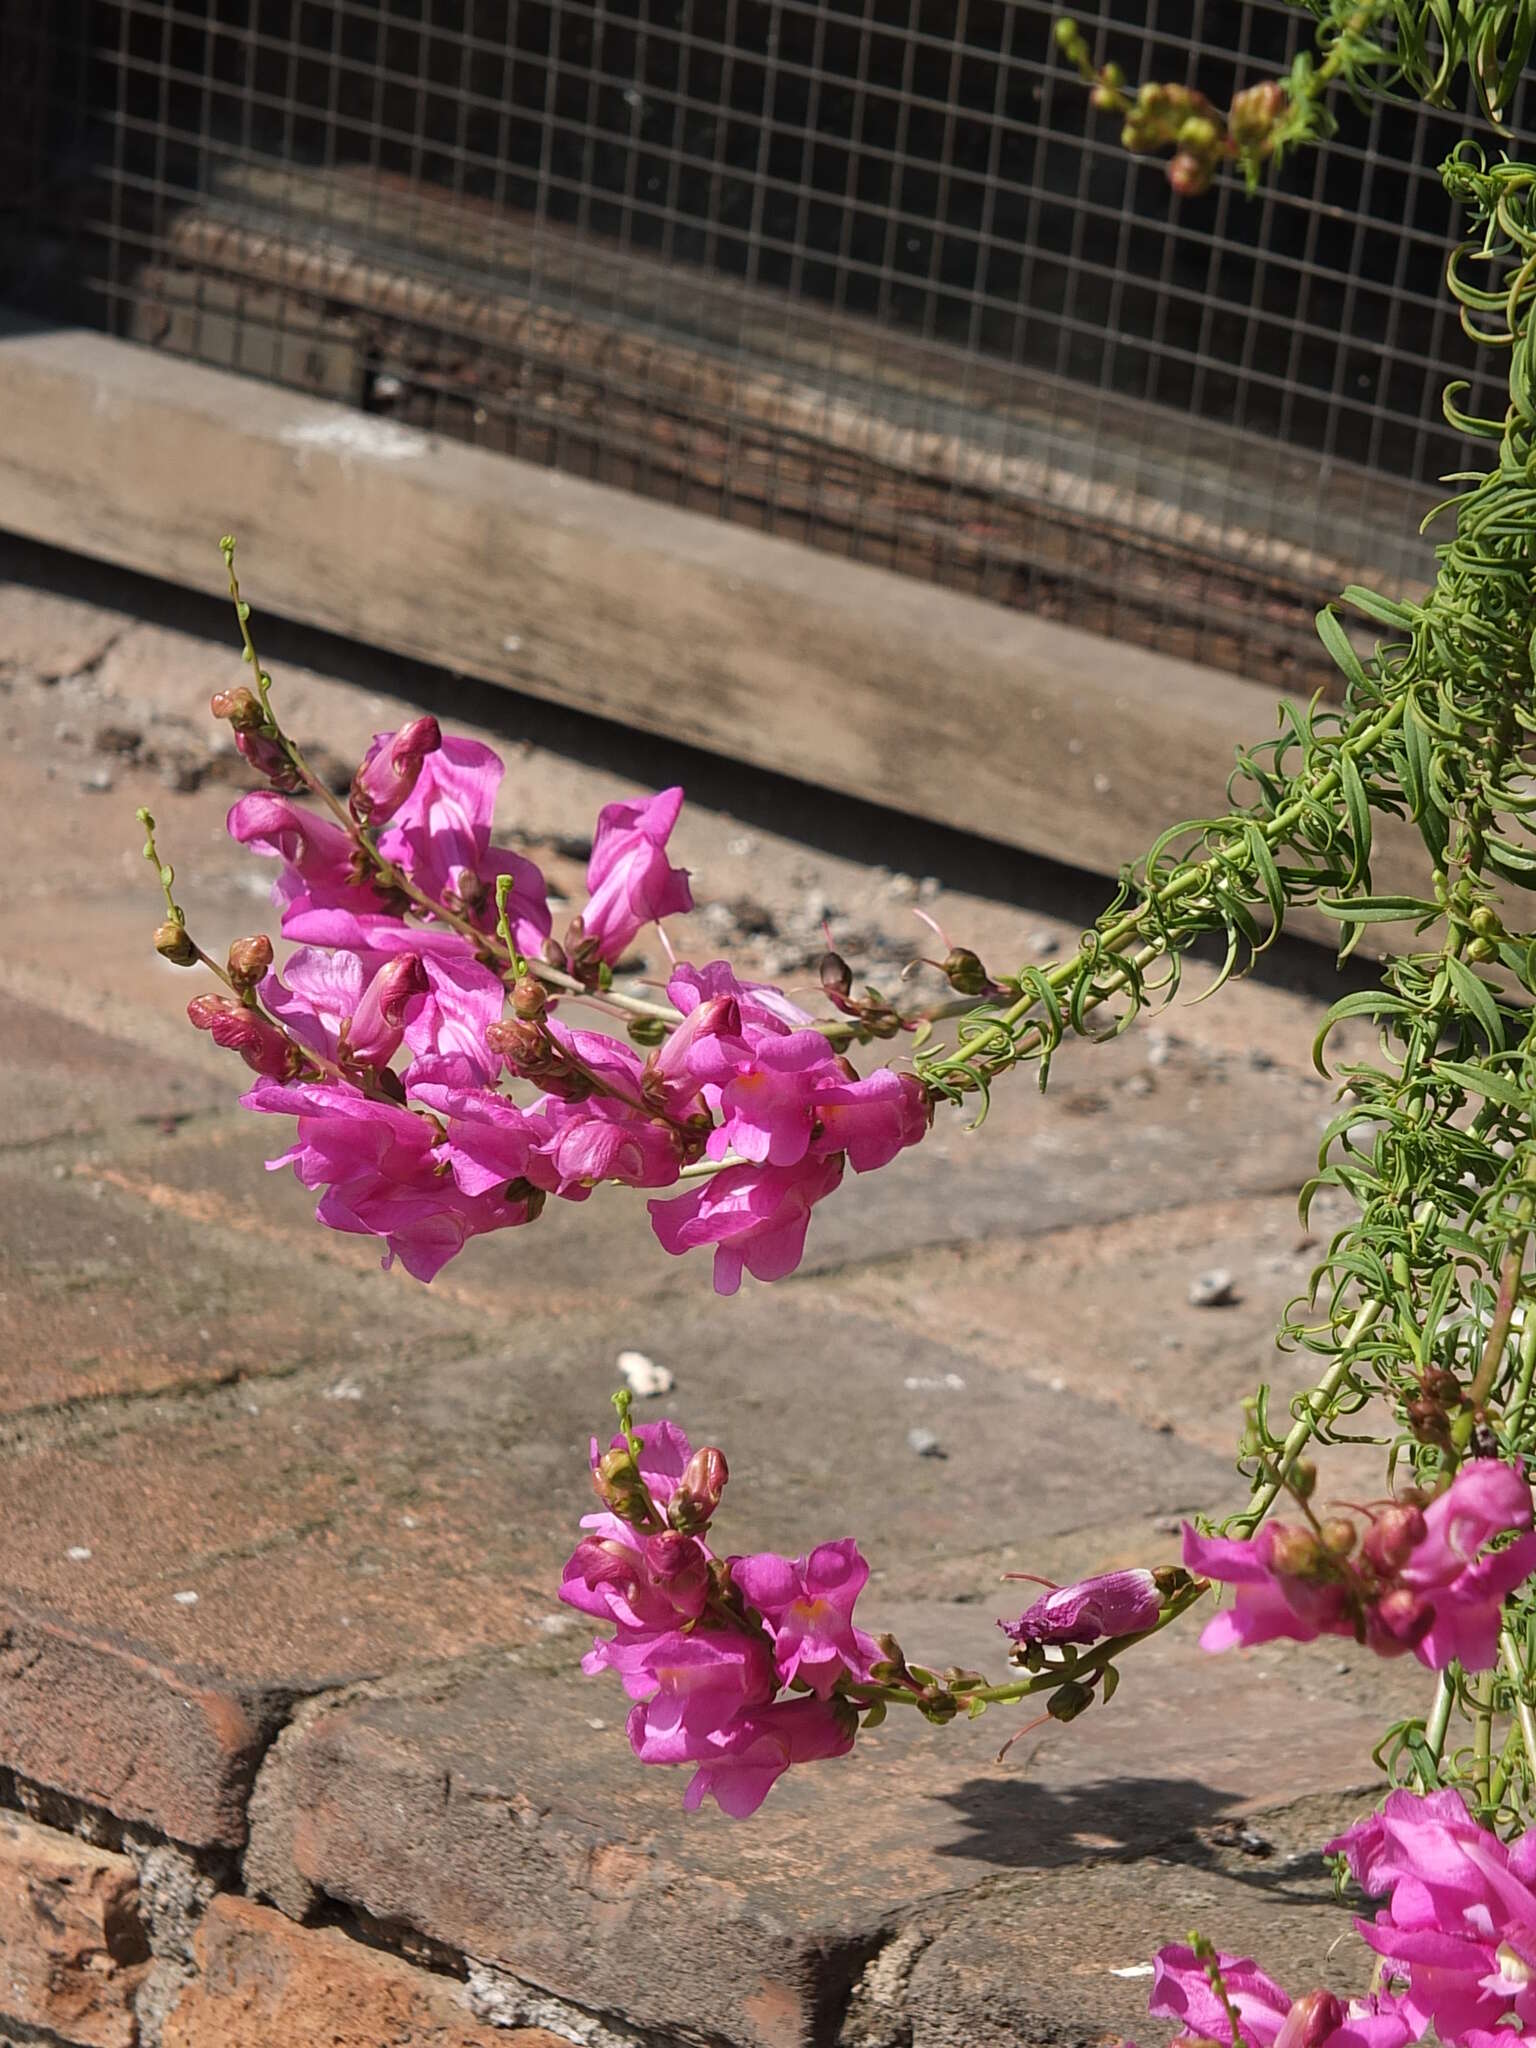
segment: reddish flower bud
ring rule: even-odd
[[[829,951],[821,957],[818,972],[822,988],[829,998],[837,1003],[847,1000],[852,989],[852,973],[847,961],[834,951]]]
[[[279,1029],[258,1012],[228,996],[207,994],[194,998],[188,1005],[189,1020],[199,1029],[208,1031],[219,1046],[237,1051],[248,1066],[261,1075],[276,1078],[288,1078],[299,1065],[299,1054]]]
[[[1366,1534],[1362,1547],[1365,1559],[1382,1575],[1391,1575],[1401,1569],[1416,1546],[1424,1540],[1427,1532],[1424,1516],[1416,1506],[1397,1504],[1386,1509],[1377,1517]]]
[[[1332,1517],[1321,1525],[1320,1540],[1323,1548],[1329,1557],[1337,1559],[1347,1558],[1353,1551],[1358,1540],[1358,1532],[1353,1522],[1344,1517]]]
[[[1374,1646],[1381,1654],[1391,1655],[1411,1649],[1427,1635],[1434,1622],[1435,1612],[1433,1603],[1423,1595],[1405,1587],[1393,1587],[1375,1603],[1374,1616],[1377,1627],[1373,1632]]]
[[[258,934],[233,941],[228,953],[227,968],[231,980],[237,988],[243,990],[255,987],[272,967],[274,955],[272,943],[266,935]]]
[[[425,756],[441,748],[442,738],[437,719],[429,715],[411,721],[395,732],[377,736],[352,780],[350,803],[352,814],[362,824],[380,824],[394,815],[416,784]]]
[[[1180,149],[1172,159],[1168,167],[1167,175],[1170,186],[1182,197],[1200,196],[1209,188],[1213,169],[1208,161],[1190,150]]]
[[[421,957],[411,952],[389,958],[374,974],[365,989],[348,1027],[345,1052],[352,1061],[374,1066],[386,1065],[401,1043],[409,1006],[416,998],[429,994],[430,985]]]
[[[1275,2048],[1322,2048],[1345,2023],[1347,2015],[1341,2002],[1330,1990],[1318,1989],[1294,2001],[1275,2040]]]
[[[729,1476],[727,1463],[723,1453],[714,1446],[703,1446],[692,1454],[668,1505],[668,1518],[674,1529],[686,1532],[704,1528],[718,1508]]]
[[[242,685],[233,689],[216,692],[210,700],[210,710],[216,718],[228,721],[237,733],[257,732],[266,721],[259,699],[248,687]]]
[[[538,1022],[547,1012],[547,995],[543,986],[533,975],[524,975],[514,982],[511,991],[511,1002],[514,1013],[519,1019]]]

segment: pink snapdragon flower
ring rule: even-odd
[[[1329,1991],[1317,1990],[1294,2001],[1250,1959],[1218,1954],[1216,1961],[1248,2048],[1404,2048],[1420,2031],[1393,1999],[1371,1996],[1346,2003]],[[1162,1948],[1154,1959],[1154,1979],[1148,2007],[1151,2016],[1172,2020],[1181,2027],[1180,2041],[1213,2042],[1229,2048],[1234,2034],[1230,2018],[1209,1982],[1204,1963],[1191,1947],[1175,1945]]]
[[[889,1163],[902,1150],[921,1141],[931,1124],[932,1100],[916,1076],[881,1067],[863,1078],[819,1078],[813,1106],[817,1127],[811,1149],[821,1157],[842,1151],[857,1174],[875,1170]]]
[[[710,1796],[726,1815],[744,1819],[757,1811],[780,1776],[794,1765],[830,1759],[847,1754],[853,1748],[858,1720],[848,1702],[810,1697],[777,1702],[740,1713],[721,1739],[710,1746],[684,1793],[684,1809],[694,1811]]]
[[[1422,1511],[1390,1507],[1366,1535],[1359,1560],[1329,1554],[1311,1532],[1270,1523],[1249,1539],[1203,1537],[1186,1523],[1183,1556],[1188,1569],[1238,1587],[1236,1602],[1208,1622],[1200,1641],[1211,1652],[1283,1638],[1308,1641],[1327,1633],[1352,1636],[1386,1656],[1410,1649],[1429,1669],[1443,1669],[1454,1657],[1471,1671],[1494,1665],[1503,1599],[1536,1571],[1536,1534],[1522,1534],[1503,1549],[1488,1552],[1482,1547],[1498,1535],[1531,1529],[1532,1503],[1523,1469],[1479,1459],[1461,1467],[1449,1489]]]
[[[852,1621],[855,1604],[869,1577],[869,1566],[851,1538],[816,1546],[807,1556],[791,1560],[768,1552],[731,1560],[731,1580],[772,1631],[776,1666],[782,1684],[803,1680],[819,1698],[827,1698],[844,1673],[863,1681],[881,1655],[878,1643]]]
[[[703,1004],[728,999],[736,1005],[741,1024],[762,1031],[794,1032],[812,1024],[812,1017],[775,986],[741,981],[726,961],[716,961],[700,966],[679,962],[668,981],[666,995],[686,1018]]]
[[[363,824],[379,825],[392,818],[414,789],[425,757],[442,746],[442,736],[437,719],[428,715],[416,718],[395,731],[375,735],[368,752],[353,777],[350,798],[351,813]]]
[[[379,853],[396,865],[432,900],[456,906],[480,931],[493,931],[496,924],[495,884],[501,874],[512,876],[507,919],[516,945],[525,953],[538,954],[551,927],[543,875],[534,863],[509,849],[491,847],[491,831],[496,795],[506,769],[492,748],[462,737],[448,737],[422,759],[414,783],[379,837]]]
[[[409,1099],[432,1110],[442,1124],[441,1160],[447,1164],[457,1188],[475,1198],[526,1180],[544,1192],[553,1191],[553,1178],[547,1174],[537,1149],[546,1131],[542,1121],[490,1088],[461,1086],[455,1063],[424,1058],[414,1065],[405,1082]],[[531,1199],[527,1191],[519,1190],[525,1205]]]
[[[687,872],[669,864],[664,846],[681,810],[683,790],[674,786],[645,801],[610,803],[600,811],[587,873],[589,900],[581,915],[582,935],[605,963],[615,965],[638,933],[648,924],[692,909],[693,903]]]
[[[879,1647],[852,1624],[852,1607],[868,1571],[852,1540],[825,1545],[794,1562],[765,1553],[719,1565],[698,1533],[718,1509],[727,1476],[723,1455],[711,1446],[695,1452],[676,1424],[639,1425],[637,1465],[652,1507],[672,1525],[659,1530],[646,1510],[632,1524],[608,1509],[583,1518],[584,1536],[565,1566],[559,1597],[569,1605],[616,1626],[613,1637],[596,1639],[582,1666],[589,1675],[613,1671],[635,1704],[626,1722],[631,1748],[642,1763],[697,1765],[683,1800],[690,1811],[710,1796],[733,1817],[754,1813],[780,1775],[791,1766],[844,1754],[852,1745],[858,1717],[852,1702],[829,1694],[839,1675],[865,1675]],[[626,1438],[617,1435],[606,1448],[593,1439],[589,1458],[601,1498],[627,1501],[630,1481],[615,1482],[604,1455],[627,1452]],[[812,1697],[780,1698],[780,1687],[793,1681],[813,1685]]]
[[[667,1122],[644,1114],[610,1098],[594,1096],[575,1104],[548,1096],[537,1106],[544,1132],[539,1149],[554,1177],[555,1191],[568,1199],[584,1199],[600,1181],[614,1181],[634,1187],[657,1188],[676,1184],[683,1164],[676,1129]]]
[[[1073,1584],[1049,1589],[1014,1623],[998,1622],[1005,1634],[1018,1644],[1089,1644],[1154,1628],[1162,1612],[1162,1596],[1152,1571],[1138,1567],[1101,1574]]]
[[[1389,1897],[1374,1922],[1355,1922],[1364,1939],[1405,1986],[1400,2003],[1420,2033],[1432,2025],[1441,2040],[1453,2044],[1515,2040],[1536,2027],[1536,1833],[1529,1832],[1507,1845],[1471,1817],[1458,1794],[1446,1789],[1422,1797],[1400,1789],[1389,1794],[1380,1811],[1326,1845],[1325,1853],[1343,1855],[1354,1879],[1369,1895]]]
[[[396,1259],[417,1279],[429,1282],[472,1236],[529,1222],[538,1209],[525,1199],[508,1200],[504,1193],[465,1194],[437,1150],[438,1134],[432,1122],[413,1111],[342,1083],[291,1083],[263,1079],[242,1100],[246,1106],[266,1113],[291,1114],[298,1118],[295,1144],[267,1163],[270,1171],[289,1164],[304,1186],[323,1191],[315,1214],[322,1223],[343,1232],[377,1236],[384,1241],[386,1267]]]
[[[698,1038],[687,1066],[721,1120],[709,1139],[709,1157],[720,1159],[730,1154],[753,1163],[789,1168],[798,1165],[809,1151],[815,1123],[819,1085],[842,1079],[837,1056],[824,1035],[816,1031],[768,1032],[747,1023],[739,1037],[719,1032]]]
[[[714,1289],[726,1297],[737,1293],[744,1269],[763,1282],[779,1279],[794,1271],[802,1259],[812,1206],[834,1191],[843,1177],[841,1156],[828,1159],[809,1158],[790,1168],[743,1166],[723,1169],[677,1198],[647,1204],[655,1233],[664,1250],[674,1255],[705,1245],[715,1245]]]
[[[268,1078],[281,1079],[292,1075],[301,1063],[301,1055],[284,1033],[257,1011],[232,996],[208,992],[193,998],[187,1006],[188,1017],[196,1028],[209,1032],[218,1046],[237,1052],[253,1071]]]
[[[273,889],[273,900],[284,908],[283,929],[289,931],[289,908],[344,908],[360,911],[384,909],[383,901],[361,866],[353,841],[340,825],[305,808],[291,796],[254,791],[240,798],[231,808],[225,821],[229,835],[258,854],[278,859],[282,865]]]
[[[407,1015],[428,992],[427,974],[419,955],[406,952],[382,961],[370,976],[356,954],[301,947],[291,955],[280,971],[267,974],[258,990],[265,1007],[293,1037],[331,1061],[383,1068],[403,1043]]]

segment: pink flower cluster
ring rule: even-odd
[[[638,1427],[639,1457],[632,1464],[622,1435],[605,1451],[593,1440],[590,1460],[604,1510],[582,1519],[586,1534],[565,1566],[559,1597],[580,1611],[615,1625],[614,1636],[596,1639],[582,1666],[589,1675],[614,1670],[634,1703],[627,1724],[631,1746],[642,1763],[695,1765],[683,1802],[692,1811],[709,1795],[730,1816],[750,1816],[789,1766],[846,1754],[853,1746],[856,1710],[839,1689],[843,1680],[868,1680],[880,1647],[854,1623],[853,1610],[869,1572],[852,1539],[828,1543],[795,1560],[768,1553],[722,1559],[703,1540],[726,1480],[725,1459],[710,1446],[694,1452],[681,1429],[666,1421]]]
[[[1347,2004],[1329,1991],[1315,1991],[1294,2002],[1250,1959],[1221,1955],[1215,1961],[1248,2048],[1399,2048],[1432,2034],[1446,2048],[1502,2048],[1536,2029],[1536,1833],[1506,1843],[1472,1818],[1458,1793],[1444,1789],[1424,1796],[1401,1790],[1389,1794],[1381,1810],[1326,1845],[1324,1853],[1341,1856],[1359,1887],[1386,1902],[1373,1921],[1357,1920],[1358,1932],[1381,1960],[1382,1989]],[[1201,1958],[1191,1948],[1174,1946],[1157,1954],[1149,2012],[1180,2025],[1180,2042],[1232,2043],[1231,2020]]]
[[[292,796],[292,767],[249,691],[220,699],[243,753],[277,786],[241,797],[227,820],[234,839],[281,864],[273,893],[295,951],[279,971],[189,1005],[191,1021],[244,1058],[259,1078],[243,1100],[256,1111],[297,1117],[296,1141],[275,1160],[320,1194],[317,1217],[333,1228],[382,1238],[386,1255],[426,1282],[474,1236],[534,1220],[550,1196],[583,1201],[600,1181],[686,1192],[649,1204],[655,1235],[670,1254],[710,1245],[717,1291],[734,1293],[744,1272],[772,1281],[800,1263],[811,1210],[853,1170],[877,1169],[927,1131],[929,1100],[916,1078],[884,1068],[862,1077],[781,990],[740,981],[725,963],[674,968],[666,992],[681,1020],[647,1053],[622,1036],[570,1027],[553,1013],[564,998],[517,971],[497,942],[499,886],[517,952],[579,983],[600,1005],[610,975],[645,924],[692,908],[688,877],[666,855],[682,791],[603,808],[593,840],[586,907],[556,942],[542,873],[529,859],[491,843],[492,814],[504,764],[486,745],[443,735],[430,717],[376,737],[353,780],[348,812],[331,817]]]
[[[1397,2000],[1375,1994],[1346,2002],[1327,1990],[1314,1991],[1294,2000],[1251,1959],[1218,1954],[1215,1959],[1228,2000],[1237,2013],[1242,2038],[1249,2048],[1399,2048],[1418,2039],[1420,2030]],[[1190,2043],[1214,2043],[1230,2048],[1234,2032],[1229,2014],[1210,1981],[1204,1961],[1191,1947],[1175,1945],[1163,1948],[1154,1959],[1154,1980],[1148,2008],[1152,2016],[1176,2021],[1182,2031],[1174,2048]]]
[[[1354,1879],[1368,1895],[1388,1898],[1374,1922],[1356,1921],[1361,1935],[1383,1960],[1416,2037],[1432,2026],[1445,2048],[1498,2048],[1536,2028],[1536,1834],[1527,1833],[1508,1845],[1472,1818],[1458,1794],[1447,1789],[1421,1797],[1402,1790],[1389,1795],[1381,1811],[1327,1845],[1327,1852],[1343,1855]]]
[[[1339,1517],[1311,1530],[1269,1523],[1250,1539],[1205,1537],[1186,1524],[1182,1557],[1192,1572],[1237,1586],[1236,1604],[1212,1617],[1201,1637],[1202,1647],[1211,1652],[1283,1638],[1310,1641],[1326,1634],[1352,1636],[1385,1656],[1411,1652],[1430,1669],[1442,1669],[1454,1659],[1470,1672],[1489,1669],[1497,1660],[1502,1601],[1536,1570],[1536,1534],[1524,1533],[1500,1549],[1486,1547],[1509,1533],[1532,1531],[1532,1500],[1523,1468],[1484,1458],[1462,1466],[1449,1488],[1426,1506],[1391,1504],[1373,1515],[1362,1539],[1351,1521]]]

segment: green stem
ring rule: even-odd
[[[1530,1678],[1511,1631],[1507,1626],[1501,1630],[1500,1641],[1501,1657],[1515,1692],[1516,1718],[1527,1760],[1528,1782],[1536,1786],[1536,1720],[1530,1698]]]

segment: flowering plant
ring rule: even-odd
[[[1448,416],[1498,449],[1488,471],[1458,478],[1434,587],[1414,604],[1351,587],[1340,602],[1384,636],[1367,656],[1331,607],[1317,621],[1343,685],[1337,706],[1283,707],[1276,737],[1238,753],[1230,811],[1165,832],[1065,960],[1011,971],[945,941],[943,998],[920,1005],[867,986],[829,949],[818,1014],[719,961],[675,960],[662,991],[631,985],[624,964],[638,933],[692,907],[689,878],[667,852],[682,791],[604,807],[592,842],[586,906],[557,934],[539,868],[491,839],[501,761],[425,716],[374,738],[344,801],[327,789],[279,721],[226,538],[224,558],[253,682],[213,700],[260,784],[230,810],[231,835],[272,862],[286,960],[262,933],[213,960],[194,938],[143,813],[166,903],[158,951],[221,982],[189,1003],[189,1019],[251,1070],[245,1105],[293,1126],[274,1159],[318,1194],[317,1216],[428,1282],[474,1237],[524,1228],[603,1187],[640,1188],[664,1252],[710,1251],[716,1291],[782,1279],[799,1265],[817,1206],[922,1142],[936,1114],[985,1104],[997,1080],[1031,1063],[1043,1088],[1061,1045],[1117,1035],[1178,989],[1183,956],[1212,935],[1225,945],[1218,987],[1266,946],[1300,903],[1337,922],[1345,955],[1369,926],[1413,928],[1374,986],[1336,1003],[1313,1050],[1320,1070],[1335,1022],[1366,1017],[1379,1028],[1379,1057],[1344,1070],[1350,1099],[1326,1130],[1316,1179],[1354,1204],[1281,1338],[1322,1363],[1280,1425],[1263,1386],[1249,1400],[1238,1456],[1248,1495],[1222,1526],[1185,1526],[1180,1557],[1045,1589],[1003,1628],[1010,1675],[926,1668],[854,1617],[870,1571],[852,1535],[820,1541],[799,1557],[729,1554],[715,1540],[727,1459],[668,1422],[637,1426],[620,1395],[617,1434],[590,1447],[596,1504],[566,1566],[559,1597],[603,1627],[583,1665],[624,1687],[630,1744],[641,1763],[689,1766],[684,1801],[751,1815],[786,1769],[846,1756],[862,1731],[904,1706],[937,1725],[1038,1697],[1061,1723],[1112,1699],[1125,1655],[1200,1603],[1206,1651],[1339,1635],[1434,1674],[1426,1709],[1389,1729],[1376,1755],[1392,1788],[1379,1812],[1328,1846],[1380,1910],[1359,1928],[1378,1965],[1356,1999],[1313,1987],[1293,2000],[1257,1966],[1195,1937],[1158,1955],[1151,2007],[1191,2041],[1282,2048],[1391,2048],[1425,2034],[1479,2048],[1536,2023],[1536,1566],[1528,1461],[1536,1454],[1536,1322],[1527,1257],[1536,1210],[1536,940],[1517,908],[1536,871],[1531,750],[1536,730],[1536,173],[1463,146],[1443,174],[1473,225],[1449,272],[1469,333],[1509,354],[1509,407],[1500,419]],[[1463,60],[1496,117],[1536,27],[1530,8],[1455,9],[1438,71],[1411,41],[1414,5],[1320,5],[1323,61],[1240,97],[1225,117],[1141,91],[1128,124],[1133,147],[1176,143],[1192,191],[1224,160],[1250,172],[1323,127],[1323,86],[1412,86],[1434,99]],[[1386,1452],[1381,1496],[1355,1508],[1328,1503],[1314,1452],[1363,1416]],[[1427,862],[1418,893],[1388,896],[1371,884],[1374,818],[1411,819]],[[1058,39],[1106,106],[1132,106],[1074,27]]]

